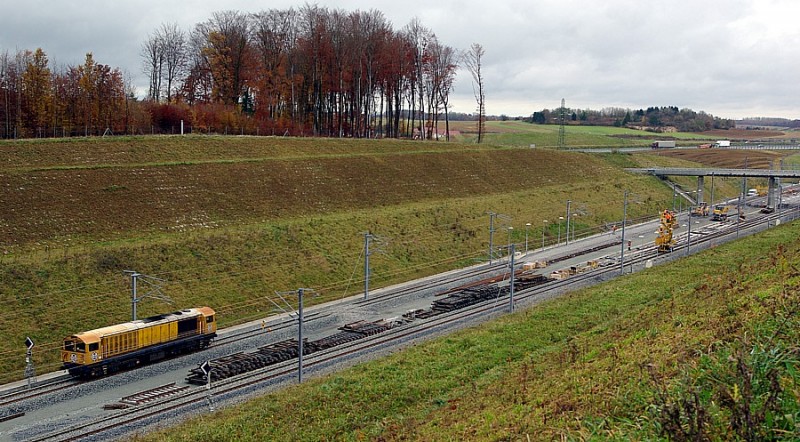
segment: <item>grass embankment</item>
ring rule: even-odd
[[[261,318],[272,312],[265,296],[276,291],[312,286],[322,294],[309,302],[320,302],[352,294],[363,284],[360,269],[363,234],[368,230],[382,238],[384,253],[372,255],[372,285],[376,287],[470,264],[485,258],[488,241],[488,210],[511,216],[512,220],[499,222],[495,245],[506,241],[505,227],[514,226],[511,240],[522,245],[527,229],[532,249],[540,243],[543,231],[549,244],[557,238],[567,198],[578,215],[571,220],[579,235],[617,222],[621,218],[623,190],[631,190],[630,218],[657,213],[672,201],[669,190],[652,177],[628,175],[620,169],[667,160],[622,154],[587,155],[543,150],[502,148],[451,143],[240,137],[133,137],[109,139],[35,140],[1,143],[0,202],[4,208],[0,226],[0,298],[5,312],[16,312],[0,319],[0,369],[22,374],[19,344],[29,335],[36,341],[34,356],[39,373],[56,369],[60,339],[74,332],[128,320],[130,307],[129,269],[164,279],[161,290],[175,302],[171,305],[148,299],[138,305],[140,317],[195,305],[209,305],[220,310],[223,326]]]
[[[4,208],[0,232],[0,301],[8,314],[0,318],[0,370],[22,374],[21,344],[28,335],[37,343],[34,353],[38,373],[55,369],[61,339],[76,332],[130,319],[130,279],[122,272],[132,270],[163,279],[160,291],[175,302],[170,305],[147,298],[138,305],[139,317],[190,306],[209,305],[220,311],[222,326],[265,317],[271,310],[267,295],[300,287],[313,287],[322,294],[309,302],[320,302],[356,293],[361,282],[363,235],[367,230],[382,238],[384,252],[372,255],[372,286],[376,287],[474,263],[487,255],[489,210],[510,216],[512,221],[498,221],[495,245],[507,242],[507,226],[513,226],[512,241],[524,243],[527,223],[531,248],[540,243],[543,229],[548,243],[556,239],[567,199],[571,199],[577,235],[618,222],[621,217],[623,190],[632,189],[628,214],[631,218],[658,213],[672,193],[655,178],[624,173],[619,167],[635,166],[635,156],[609,154],[600,156],[552,151],[438,143],[354,140],[196,137],[139,137],[107,140],[0,143],[4,161],[0,166],[1,201]],[[152,287],[142,285],[140,295]]]
[[[144,438],[149,441],[230,440],[245,441],[392,440],[668,440],[796,440],[800,435],[800,370],[800,226],[794,223],[672,263],[565,296],[472,329],[414,347],[381,360],[363,364],[337,374],[313,380]]]

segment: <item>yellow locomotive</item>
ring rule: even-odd
[[[215,311],[208,307],[198,307],[87,331],[66,337],[61,352],[63,366],[71,375],[85,378],[105,375],[122,369],[131,368],[170,356],[207,347],[216,334]]]

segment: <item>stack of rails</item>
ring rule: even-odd
[[[297,340],[286,340],[258,348],[255,352],[240,352],[209,361],[211,372],[211,381],[213,382],[237,375],[296,358],[299,354]],[[203,385],[207,383],[207,377],[199,366],[190,370],[189,374],[186,378],[187,382],[198,385]]]
[[[481,302],[499,298],[509,295],[510,290],[509,285],[486,284],[488,285],[468,287],[451,294],[444,298],[433,301],[431,310],[442,313],[464,308]],[[540,274],[520,273],[519,271],[515,276],[515,281],[514,286],[516,290],[521,290],[545,283],[552,279]]]
[[[296,358],[299,353],[297,340],[291,339],[262,347],[253,352],[239,353],[210,361],[212,381],[216,381]],[[408,312],[402,316],[408,320],[429,318],[440,314],[457,310],[485,301],[507,296],[510,290],[508,285],[498,285],[495,281],[476,286],[472,285],[450,293],[444,298],[433,301],[431,308],[426,310],[420,309]],[[371,322],[363,320],[347,324],[339,328],[340,332],[312,341],[304,340],[304,355],[331,348],[369,336],[383,332],[391,328],[391,324],[383,320]],[[537,273],[517,272],[515,276],[515,289],[521,290],[552,281],[548,277]],[[206,385],[207,379],[199,367],[191,369],[186,379],[191,384]]]
[[[442,312],[448,312],[464,308],[468,306],[476,304],[480,302],[500,297],[505,295],[509,292],[507,287],[488,286],[481,286],[462,290],[458,292],[451,294],[444,298],[432,302],[432,310]]]
[[[501,278],[494,278],[483,281],[481,285],[471,284],[457,288],[448,290],[446,297],[433,301],[430,309],[420,309],[409,311],[401,316],[407,320],[431,318],[440,314],[457,310],[482,302],[503,297],[509,294],[509,284],[501,285],[496,282]],[[515,282],[514,286],[516,290],[522,290],[552,281],[550,277],[541,274],[522,271],[515,272]]]
[[[368,336],[384,332],[391,328],[390,324],[383,320],[372,322],[363,321],[363,320],[347,324],[339,328],[341,330],[360,334]]]
[[[209,361],[212,382],[217,381],[297,358],[299,354],[298,343],[297,339],[289,339],[261,347],[252,352],[242,352]],[[303,354],[306,355],[331,348],[386,331],[391,328],[390,324],[383,320],[379,320],[374,322],[360,321],[348,324],[339,328],[341,331],[314,341],[303,340]],[[197,385],[203,385],[207,383],[207,377],[199,366],[190,370],[185,381]]]

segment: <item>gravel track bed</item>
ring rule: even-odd
[[[82,384],[78,387],[26,400],[2,410],[3,415],[19,412],[32,412],[50,405],[81,398],[108,397],[110,391],[116,392],[133,383],[171,373],[181,373],[181,378],[204,361],[254,349],[258,347],[286,339],[296,338],[296,327],[290,326],[277,331],[258,333],[240,340],[230,341],[224,345],[214,346],[206,350]],[[308,313],[325,308],[331,313],[305,323],[304,335],[311,340],[333,333],[333,329],[350,322],[380,319],[382,312],[431,301],[436,293],[488,277],[481,275],[437,287],[410,291],[398,296],[381,296],[376,290],[370,300],[361,302],[350,300],[326,307],[313,307],[308,309]],[[393,353],[412,345],[449,334],[455,331],[481,323],[503,314],[507,311],[507,301],[499,300],[493,310],[420,332],[412,337],[389,343],[378,349],[371,348],[360,350],[331,361],[304,368],[304,378],[323,376]],[[82,439],[89,441],[124,440],[134,433],[140,433],[174,425],[191,417],[208,413],[208,403],[199,400],[190,406],[167,412],[109,432]],[[214,395],[214,405],[216,409],[235,405],[247,400],[296,383],[296,371],[273,379],[262,381],[237,391]],[[620,273],[612,271],[582,279],[577,279],[570,284],[556,285],[535,295],[517,300],[517,309],[523,309],[571,291],[614,279]],[[69,424],[63,416],[59,415],[51,419],[40,419],[33,427],[15,428],[13,420],[0,424],[0,440],[25,440],[60,429]],[[91,418],[107,402],[104,398],[100,403],[67,412],[72,422]],[[703,242],[693,232],[692,253],[735,239],[736,234]],[[686,249],[676,248],[675,252],[650,258],[654,264],[666,263],[684,257]],[[642,270],[646,263],[631,260],[631,268],[626,260],[625,273]],[[742,230],[743,236],[762,229],[756,225]],[[251,325],[239,330],[258,330],[261,325]],[[497,266],[494,273],[498,274],[503,271],[503,266]],[[303,360],[313,361],[316,354],[312,354]],[[542,290],[541,286],[529,290]],[[379,338],[385,334],[373,336]]]

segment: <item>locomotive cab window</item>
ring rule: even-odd
[[[86,351],[85,344],[86,343],[81,342],[77,342],[75,346],[75,350],[76,352],[80,352],[82,353]]]
[[[214,316],[212,315],[213,316],[208,316],[207,319],[207,323],[211,323],[214,322]]]
[[[73,341],[65,341],[64,344],[64,350],[69,351],[75,351],[75,342]]]
[[[93,343],[89,344],[89,351],[97,351],[99,348],[99,343]]]

